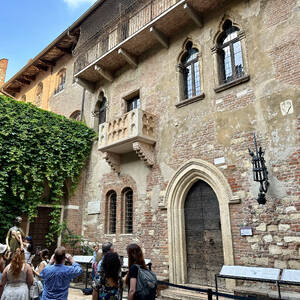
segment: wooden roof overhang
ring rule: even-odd
[[[14,97],[19,93],[23,87],[31,84],[36,78],[39,73],[48,71],[49,67],[55,66],[56,62],[66,53],[72,54],[72,51],[76,45],[80,34],[80,25],[99,5],[106,0],[99,0],[94,4],[90,8],[50,44],[34,58],[30,60],[25,66],[1,87],[1,91]]]
[[[74,75],[78,83],[93,92],[99,84],[106,80],[112,81],[117,71],[130,62],[124,53],[125,52],[132,60],[137,62],[139,56],[160,42],[163,46],[168,47],[160,38],[161,37],[166,43],[186,26],[194,22],[200,27],[202,26],[202,20],[201,16],[210,11],[223,4],[226,0],[179,0],[179,1],[153,20],[144,26],[135,33],[96,59],[88,65],[80,70]],[[159,35],[153,33],[154,29]],[[134,63],[130,64],[134,67]]]

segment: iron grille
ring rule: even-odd
[[[115,234],[116,232],[116,194],[114,191],[109,197],[109,232],[111,234]]]
[[[132,190],[128,190],[125,194],[124,196],[125,198],[125,233],[133,233],[133,194]]]

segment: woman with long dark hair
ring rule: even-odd
[[[29,286],[31,286],[33,282],[33,275],[31,267],[25,262],[24,250],[18,248],[14,254],[11,262],[4,270],[0,286],[0,292],[1,300],[29,300]]]
[[[128,262],[128,266],[129,270],[126,277],[125,281],[128,286],[129,289],[128,294],[128,300],[140,300],[140,296],[136,293],[137,286],[138,274],[140,268],[143,269],[148,270],[147,266],[146,266],[143,253],[140,247],[136,244],[131,244],[127,246]],[[150,293],[146,298],[147,300],[151,300],[155,298],[155,290],[154,293]]]
[[[117,253],[110,253],[110,252],[104,255],[100,271],[100,275],[98,280],[96,280],[96,284],[93,290],[93,295],[92,300],[120,300],[122,297],[122,282],[120,274],[121,272],[121,264],[119,256]]]

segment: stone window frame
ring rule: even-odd
[[[21,98],[20,100],[25,103],[26,103],[26,95],[24,94]]]
[[[65,67],[64,67],[57,73],[56,78],[56,87],[54,91],[54,95],[56,95],[61,92],[65,89],[66,81],[67,71]]]
[[[204,99],[205,95],[203,91],[204,86],[203,73],[202,53],[201,48],[199,45],[194,42],[192,38],[187,38],[183,44],[182,49],[177,59],[177,64],[176,68],[178,81],[178,89],[179,87],[178,93],[179,95],[178,102],[175,106],[178,108],[185,106],[198,101]],[[184,56],[187,52],[187,45],[192,42],[192,48],[194,48],[198,50],[198,57],[197,55],[199,66],[199,72],[200,90],[200,94],[192,96],[193,97],[187,98],[186,99],[185,94],[184,92],[185,86],[183,74],[182,60]]]
[[[125,114],[129,112],[127,109],[127,105],[128,101],[129,101],[137,97],[139,97],[139,110],[141,107],[141,98],[140,89],[136,89],[128,93],[124,96],[122,96],[122,102],[121,106],[122,114]]]
[[[247,54],[246,39],[245,31],[241,29],[243,28],[238,23],[234,22],[233,18],[228,16],[224,16],[222,20],[219,24],[219,28],[214,38],[214,45],[211,50],[213,56],[214,66],[214,86],[215,84],[214,92],[218,93],[240,84],[246,82],[250,80],[248,58]],[[240,41],[241,45],[243,64],[244,71],[244,75],[231,81],[224,83],[222,77],[220,57],[219,53],[220,53],[219,41],[221,37],[224,33],[223,27],[226,21],[230,21],[234,27],[238,27],[239,31],[236,41]]]
[[[128,187],[123,188],[121,194],[121,234],[130,235],[132,235],[134,232],[134,208],[134,193],[132,188],[128,186]],[[130,232],[129,233],[126,229],[128,225],[128,220],[126,220],[127,215],[126,214],[128,205],[126,202],[126,194],[131,191],[132,195],[131,214],[131,223],[132,231]]]
[[[42,103],[43,91],[43,82],[39,82],[39,83],[36,88],[35,104],[37,107],[41,107]]]
[[[105,230],[105,234],[114,235],[116,235],[117,231],[117,216],[118,204],[117,206],[118,200],[117,202],[118,197],[116,192],[115,190],[111,190],[107,192],[106,197],[106,215]],[[114,198],[115,204],[115,209],[114,216],[114,220],[112,220],[112,215],[111,206],[112,196],[115,195],[115,200]],[[114,229],[113,231],[111,227],[112,223],[114,223]]]

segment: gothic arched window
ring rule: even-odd
[[[183,77],[182,79],[183,87],[183,93],[184,99],[188,99],[201,94],[200,79],[200,70],[199,61],[198,57],[199,53],[198,49],[193,47],[193,44],[190,40],[186,45],[186,50],[184,54],[181,59],[179,67]]]
[[[115,191],[110,191],[107,195],[107,199],[106,204],[107,202],[106,208],[107,206],[107,215],[106,213],[107,219],[107,228],[106,232],[109,234],[115,234],[116,232],[116,222],[117,204],[117,195]]]
[[[106,122],[106,114],[107,100],[103,92],[100,92],[97,103],[96,104],[95,109],[93,114],[95,118],[95,130],[98,131],[99,125]]]
[[[239,36],[239,28],[233,25],[230,20],[226,20],[223,25],[223,31],[217,41],[218,55],[220,76],[221,84],[227,83],[242,77],[244,76],[244,66],[241,42]]]
[[[122,213],[123,219],[122,221],[123,225],[123,229],[122,231],[127,234],[133,233],[133,192],[131,188],[126,188],[122,193],[123,209]]]

